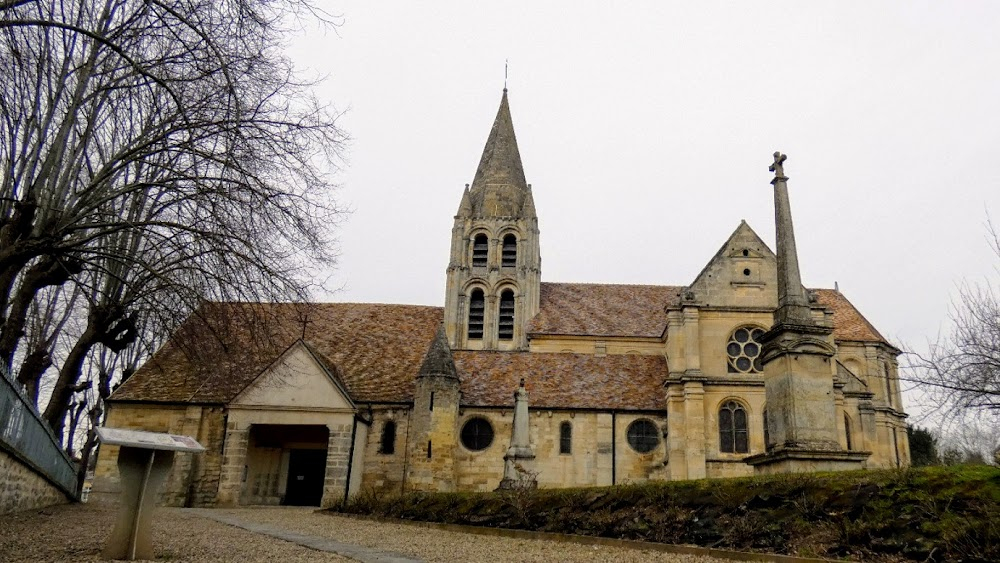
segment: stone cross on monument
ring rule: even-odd
[[[769,171],[774,172],[776,176],[775,181],[779,178],[786,180],[789,179],[784,176],[783,167],[783,162],[787,159],[787,155],[782,154],[777,151],[773,154],[774,158],[774,161],[769,168]]]
[[[766,422],[768,441],[765,452],[748,457],[744,461],[754,467],[759,474],[860,469],[871,452],[845,451],[840,444],[837,420],[839,415],[835,401],[834,374],[835,343],[832,336],[832,327],[827,322],[814,320],[808,295],[801,281],[787,185],[783,167],[787,156],[775,151],[774,160],[768,169],[776,174],[771,183],[774,187],[778,299],[772,326],[761,338],[763,371],[767,409]]]

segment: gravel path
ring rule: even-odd
[[[99,561],[101,551],[117,516],[117,505],[88,503],[56,506],[0,516],[0,561],[21,563]],[[321,552],[196,516],[181,509],[159,509],[154,517],[153,542],[157,560],[175,562],[237,562],[266,561],[297,562],[345,562],[351,560],[334,554]]]
[[[525,540],[469,534],[404,525],[366,521],[317,513],[311,508],[250,508],[210,510],[211,519],[201,511],[169,508],[160,509],[154,519],[154,548],[158,561],[237,561],[243,563],[258,561],[348,561],[353,560],[332,553],[311,549],[272,536],[283,534],[298,542],[319,546],[340,546],[359,559],[371,559],[372,554],[396,554],[430,562],[496,562],[505,561],[534,562],[651,562],[722,563],[719,559],[636,549],[585,545],[544,540]],[[117,507],[106,502],[58,506],[4,515],[0,519],[0,562],[89,561],[100,560],[100,553],[115,518]],[[257,533],[219,522],[215,517],[267,532]]]
[[[723,563],[720,559],[689,555],[671,554],[655,551],[603,546],[594,546],[544,540],[525,540],[446,531],[408,525],[366,521],[296,509],[254,508],[212,510],[217,514],[234,517],[244,522],[257,523],[319,537],[406,555],[430,562],[470,562],[495,563],[503,561],[534,562],[622,562]]]

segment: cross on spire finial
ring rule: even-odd
[[[776,179],[787,179],[784,174],[783,169],[783,164],[787,159],[787,155],[781,153],[777,151],[773,153],[774,161],[769,167],[769,171],[774,172]]]

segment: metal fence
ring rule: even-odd
[[[37,471],[73,499],[77,499],[77,465],[72,461],[61,447],[53,432],[37,411],[32,401],[23,394],[20,385],[6,367],[0,364],[0,432],[0,446],[10,451],[17,457]]]

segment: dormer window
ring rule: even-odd
[[[483,339],[484,323],[485,303],[484,294],[481,289],[474,289],[470,297],[468,325],[468,339]]]
[[[503,238],[502,251],[502,267],[516,267],[517,261],[517,241],[516,236],[512,234],[508,234]]]
[[[484,234],[479,234],[475,236],[473,244],[472,263],[472,267],[484,267],[487,265],[488,251],[488,237]]]
[[[508,289],[501,293],[499,308],[498,336],[499,340],[512,340],[514,333],[515,300],[513,291]]]

